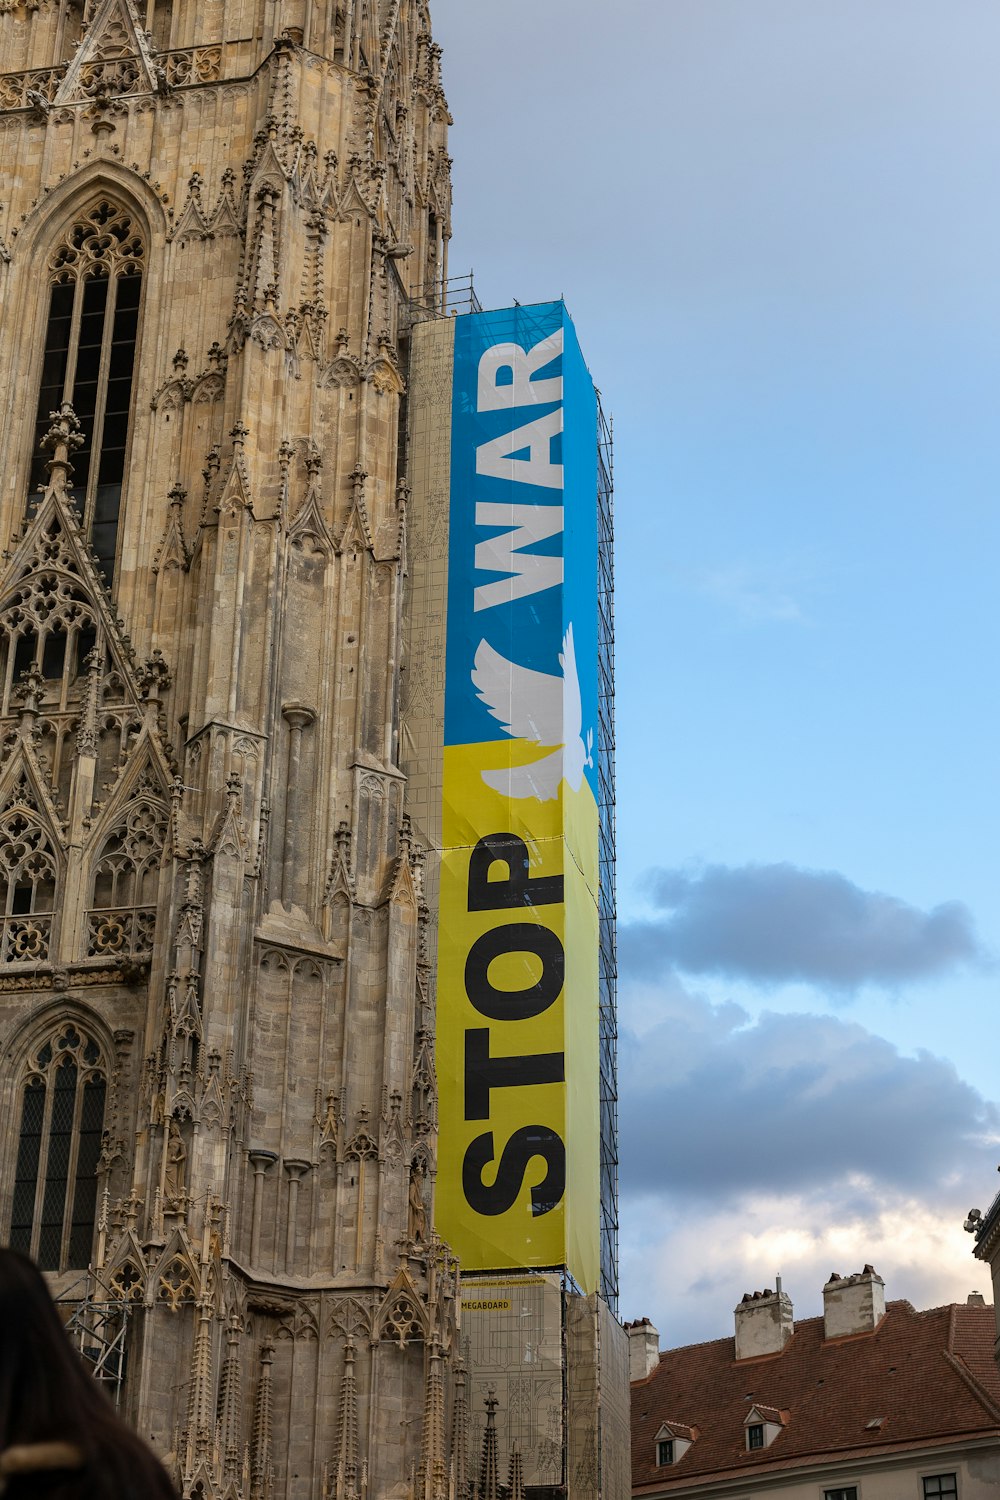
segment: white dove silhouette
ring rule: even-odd
[[[512,737],[532,740],[543,747],[556,746],[550,754],[525,766],[480,772],[485,783],[510,798],[550,800],[557,796],[560,782],[564,777],[575,792],[581,787],[585,766],[592,766],[593,730],[588,730],[585,744],[582,735],[582,707],[573,636],[572,623],[566,630],[559,659],[563,675],[549,675],[508,661],[483,639],[476,652],[472,681],[482,702]]]

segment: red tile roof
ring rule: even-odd
[[[1000,1371],[993,1357],[994,1308],[956,1305],[918,1312],[906,1301],[892,1301],[874,1333],[825,1342],[822,1317],[797,1322],[794,1335],[780,1355],[736,1362],[734,1338],[669,1350],[661,1355],[658,1370],[632,1387],[633,1490],[654,1485],[670,1488],[710,1475],[737,1475],[774,1467],[786,1468],[853,1454],[882,1454],[961,1437],[1000,1435]],[[698,1438],[675,1466],[655,1466],[654,1436],[665,1420],[698,1427]],[[767,1449],[747,1451],[744,1424],[748,1410],[763,1404],[787,1415],[786,1425]],[[878,1416],[884,1419],[879,1427],[867,1426]]]

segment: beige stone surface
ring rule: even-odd
[[[47,875],[5,909],[0,980],[0,1226],[10,1226],[23,1099],[45,1043],[75,1024],[81,1068],[108,1085],[89,1294],[130,1308],[124,1410],[175,1468],[185,1496],[438,1496],[463,1475],[461,1433],[453,1469],[454,1265],[432,1230],[437,1131],[427,906],[398,745],[409,493],[401,425],[411,320],[435,309],[451,225],[446,105],[424,0],[204,0],[203,4],[39,1],[0,8],[0,549],[0,859],[28,830]],[[53,258],[68,232],[102,204],[127,220],[144,282],[113,588],[103,584],[66,487],[74,424],[56,434],[50,486],[29,507],[29,478]],[[64,1253],[57,1288],[80,1282]],[[58,670],[47,642],[73,639]]]

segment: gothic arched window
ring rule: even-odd
[[[46,455],[39,446],[50,425],[50,415],[64,402],[71,403],[82,428],[83,444],[71,458],[74,466],[72,499],[84,530],[110,582],[113,573],[126,453],[141,290],[144,245],[129,210],[103,197],[83,212],[49,257],[47,271],[50,290],[43,363],[38,397],[31,478],[31,504],[46,481]]]
[[[24,804],[33,800],[25,788],[14,792],[0,815],[0,963],[39,963],[49,959],[56,884],[57,860],[49,836],[40,822]]]
[[[160,862],[166,831],[166,810],[162,802],[143,799],[131,805],[121,823],[105,839],[95,866],[91,905],[88,914],[88,954],[94,956],[147,956],[152,952]],[[152,793],[153,786],[147,781],[142,789]]]
[[[85,1269],[90,1261],[96,1213],[97,1170],[100,1156],[106,1097],[106,1069],[99,1044],[75,1021],[62,1021],[28,1057],[21,1094],[20,1122],[9,1239],[10,1247],[33,1256],[43,1270]]]

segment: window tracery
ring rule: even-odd
[[[106,1099],[107,1073],[100,1045],[76,1020],[62,1020],[28,1056],[21,1092],[20,1120],[9,1238],[10,1246],[34,1257],[43,1270],[85,1269],[90,1259],[96,1214],[97,1182]]]
[[[54,522],[40,540],[31,571],[7,597],[0,611],[0,713],[10,714],[18,683],[24,673],[35,669],[44,681],[45,700],[64,710],[71,701],[73,686],[86,669],[86,660],[97,639],[97,620],[60,527]]]
[[[58,516],[52,515],[46,525],[33,533],[29,552],[22,558],[19,572],[0,599],[0,719],[30,707],[37,715],[31,728],[37,756],[61,812],[68,806],[75,749],[98,756],[96,783],[114,782],[143,724],[134,691],[130,691],[111,653],[92,590],[80,574],[77,553]]]
[[[178,1255],[173,1257],[168,1266],[160,1273],[156,1295],[158,1301],[166,1302],[171,1311],[176,1312],[184,1302],[196,1301],[198,1290],[193,1269],[185,1259]]]
[[[49,959],[58,867],[57,855],[24,780],[7,797],[7,805],[0,813],[0,963],[40,963]]]
[[[153,795],[156,789],[148,778],[144,778],[145,796],[129,806],[121,821],[106,837],[94,866],[91,903],[87,916],[87,951],[90,956],[121,957],[141,957],[151,955],[154,939],[158,874],[167,825],[166,808]]]
[[[71,500],[109,581],[113,573],[125,464],[145,248],[130,211],[103,196],[82,213],[50,255],[47,265],[50,293],[42,369],[39,388],[31,478],[32,495],[46,484],[46,460],[40,446],[54,410],[69,401],[80,423],[83,441],[75,456]]]
[[[402,1295],[395,1299],[386,1313],[383,1328],[383,1336],[398,1342],[400,1348],[406,1348],[409,1342],[423,1339],[423,1326],[415,1305],[408,1296]]]
[[[114,1297],[123,1302],[141,1302],[144,1295],[144,1274],[132,1259],[126,1259],[116,1267],[107,1279],[108,1288]]]

